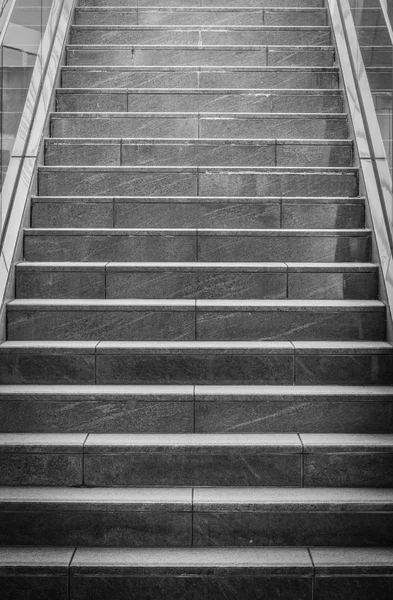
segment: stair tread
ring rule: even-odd
[[[141,262],[98,262],[94,263],[78,262],[49,262],[39,261],[33,262],[25,261],[16,264],[17,271],[69,271],[87,271],[104,269],[118,271],[173,271],[224,272],[263,272],[267,271],[278,272],[286,271],[305,272],[373,272],[379,269],[378,264],[372,263],[284,263],[266,262],[256,263],[241,263],[210,262],[199,263],[193,262],[183,263]]]
[[[0,488],[0,504],[9,506],[22,505],[34,507],[41,510],[46,507],[62,505],[62,509],[78,507],[78,510],[111,506],[125,507],[137,510],[150,510],[155,507],[176,506],[176,510],[190,511],[193,507],[196,512],[227,510],[229,506],[252,510],[281,510],[295,512],[308,510],[345,512],[349,508],[353,511],[393,511],[393,489],[365,488],[304,488],[246,487],[178,488],[144,488],[140,487],[120,488],[86,488],[5,486]]]
[[[21,546],[11,547],[0,547],[0,569],[32,568],[39,571],[50,569],[52,574],[58,569],[63,572],[71,566],[74,573],[94,573],[94,569],[103,569],[111,573],[122,569],[144,567],[152,569],[161,567],[174,568],[230,568],[237,571],[244,567],[262,571],[269,568],[289,567],[294,569],[315,567],[316,572],[341,572],[347,569],[356,569],[356,573],[368,573],[372,570],[384,569],[385,573],[391,573],[393,566],[393,548],[361,548],[311,547],[308,552],[307,548],[269,547],[226,547],[218,548],[212,547],[196,548],[94,548],[82,547],[74,548]]]
[[[265,451],[270,452],[322,453],[331,452],[393,453],[393,434],[337,434],[327,433],[323,434],[297,433],[174,433],[170,434],[136,433],[126,434],[108,432],[104,434],[64,433],[0,433],[0,453],[13,452],[47,452],[54,453],[74,452],[95,453],[114,452],[125,453],[151,449],[156,450],[160,448],[171,452],[191,449],[214,453],[216,447],[219,452],[243,447],[258,453]]]
[[[33,398],[37,396],[44,397],[48,396],[56,398],[60,397],[104,397],[137,396],[141,398],[150,396],[174,399],[176,396],[183,397],[187,395],[193,397],[194,393],[196,401],[202,397],[206,400],[214,401],[217,397],[221,400],[230,399],[237,397],[255,399],[263,397],[269,397],[273,399],[277,397],[292,398],[302,397],[307,398],[317,397],[334,399],[343,397],[357,401],[363,398],[367,400],[377,397],[386,396],[387,400],[393,401],[393,386],[314,385],[301,386],[277,385],[229,385],[222,385],[218,386],[210,385],[116,385],[58,385],[54,384],[42,385],[29,384],[19,385],[2,385],[0,387],[0,396],[4,395],[11,396],[28,395]]]
[[[71,353],[76,350],[91,354],[95,353],[112,354],[132,353],[136,354],[145,353],[163,354],[170,353],[230,353],[275,353],[292,354],[296,353],[331,354],[393,354],[393,346],[387,342],[367,341],[335,342],[326,342],[322,341],[314,342],[305,341],[300,342],[218,341],[129,341],[48,341],[37,340],[33,341],[7,341],[0,343],[0,352],[19,353],[22,349],[24,353],[46,352],[50,350],[59,353]]]
[[[352,398],[356,401],[364,399],[368,400],[377,397],[386,396],[389,401],[393,398],[393,386],[368,386],[310,385],[306,386],[264,385],[259,386],[251,385],[222,385],[218,386],[210,385],[113,385],[58,385],[54,384],[40,385],[33,384],[15,385],[1,385],[0,387],[0,396],[10,396],[28,395],[32,397],[44,397],[48,396],[56,398],[60,397],[104,397],[135,396],[142,398],[152,396],[159,398],[191,396],[195,393],[195,399],[202,397],[206,400],[214,401],[217,397],[221,400],[230,399],[237,397],[255,399],[263,397],[278,398],[295,398],[299,397],[310,398],[314,396],[333,399],[344,397],[348,399]]]
[[[269,547],[228,547],[216,548],[212,547],[196,548],[92,548],[82,547],[74,548],[21,546],[17,547],[5,547],[0,548],[0,569],[32,568],[39,571],[50,569],[51,573],[68,570],[70,565],[74,573],[94,573],[94,569],[102,569],[111,573],[121,570],[142,567],[153,569],[163,567],[176,569],[177,567],[194,569],[203,568],[229,568],[239,571],[244,567],[262,571],[269,568],[289,567],[293,569],[310,568],[314,565],[316,571],[341,572],[347,569],[356,569],[356,573],[368,573],[372,570],[384,569],[385,573],[391,573],[393,565],[393,548],[359,548],[311,547],[308,552],[307,548]]]
[[[269,94],[286,95],[297,94],[314,96],[325,95],[343,96],[343,91],[339,89],[304,89],[278,88],[270,88],[266,89],[258,88],[166,88],[124,88],[120,87],[112,88],[75,88],[63,87],[56,90],[57,94],[122,94],[126,93],[133,94],[159,94],[157,95],[170,94],[174,95],[181,94],[197,94],[201,95],[208,94],[229,94],[238,95],[246,93],[249,94],[262,95]]]
[[[192,236],[199,235],[222,236],[240,236],[244,237],[249,236],[260,236],[285,237],[289,235],[298,237],[331,236],[367,237],[372,233],[370,229],[273,229],[238,229],[176,228],[171,229],[161,228],[40,228],[25,228],[25,235],[35,236],[44,235],[77,235],[81,236],[92,235],[106,236],[111,235],[115,235],[119,236],[124,235],[161,235],[165,236],[169,235]]]
[[[8,310],[55,310],[59,309],[66,310],[119,310],[127,308],[135,310],[166,310],[192,310],[196,308],[209,310],[230,311],[231,309],[241,311],[286,311],[311,311],[315,310],[336,311],[380,311],[385,310],[385,304],[377,300],[289,300],[285,299],[269,300],[232,300],[220,299],[216,300],[168,299],[17,299],[10,301],[7,305]]]

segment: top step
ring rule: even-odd
[[[325,26],[327,20],[326,8],[284,8],[238,7],[174,7],[168,6],[164,7],[148,6],[140,7],[139,6],[115,7],[110,6],[102,7],[85,7],[76,9],[74,19],[75,25],[172,25],[176,26],[187,25],[202,26],[209,25],[218,25],[222,26],[237,25],[279,26],[283,25],[300,26],[304,25],[315,26]]]
[[[235,7],[282,8],[322,8],[324,5],[324,0],[134,0],[134,6],[148,6],[163,7],[167,6],[178,7]],[[79,0],[78,5],[81,7],[104,7],[109,6],[130,7],[130,0]]]

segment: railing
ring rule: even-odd
[[[381,284],[380,289],[392,316],[393,312],[393,242],[392,151],[392,125],[393,103],[392,97],[393,37],[386,5],[383,0],[327,0],[347,99],[354,130],[354,136],[361,169],[361,191],[368,199],[367,220],[374,232],[374,259],[381,264]]]
[[[7,295],[6,290],[9,286],[13,263],[21,254],[20,232],[28,213],[29,196],[35,185],[35,176],[43,139],[53,101],[55,86],[75,0],[4,0],[0,12],[0,143],[1,181],[0,202],[1,206],[0,229],[0,297],[1,307]]]

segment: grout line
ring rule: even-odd
[[[71,567],[77,548],[78,547],[74,547],[69,563],[67,569],[67,590],[68,600],[71,600]]]
[[[193,433],[195,433],[196,417],[196,386],[194,383],[193,388]]]
[[[316,588],[315,569],[315,565],[312,557],[311,552],[309,547],[306,548],[309,555],[310,560],[312,564],[312,600],[315,600],[316,598]]]
[[[191,492],[191,547],[195,546],[194,545],[194,487],[192,487],[191,490],[192,494]]]
[[[194,340],[197,341],[197,301],[195,298],[194,303]]]
[[[302,449],[301,456],[301,487],[304,488],[304,445],[300,434],[298,432],[297,435],[301,444]]]
[[[86,486],[85,485],[85,455],[84,448],[85,450],[85,445],[90,434],[86,434],[86,436],[83,442],[82,447],[82,487]]]

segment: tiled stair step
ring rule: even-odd
[[[51,137],[64,138],[103,138],[122,137],[145,138],[203,138],[238,139],[279,138],[297,139],[302,138],[309,139],[344,139],[348,137],[348,118],[346,114],[284,113],[227,113],[223,114],[213,113],[155,113],[147,112],[89,113],[54,113],[51,117]]]
[[[356,28],[357,30],[357,34],[360,46],[366,45],[369,46],[390,46],[391,42],[388,30],[387,30],[386,26],[360,26]]]
[[[128,166],[100,166],[96,167],[86,166],[47,166],[39,168],[39,195],[50,196],[63,196],[66,189],[70,196],[82,195],[87,196],[129,196],[131,190],[134,196],[195,196],[220,197],[224,196],[237,197],[285,196],[310,197],[322,196],[343,197],[357,197],[359,192],[358,168],[336,167],[217,167],[203,166],[199,167],[143,166],[134,167]]]
[[[333,229],[344,228],[348,229],[364,227],[364,198],[288,197],[284,198],[272,197],[121,197],[41,196],[32,198],[32,212],[31,221],[32,227],[51,228],[59,227],[64,228],[120,228],[129,227],[150,228],[177,227],[246,229],[259,228],[309,229],[318,228]]]
[[[200,300],[125,299],[99,300],[94,299],[76,300],[53,299],[49,300],[19,299],[7,303],[7,339],[12,340],[111,340],[115,341],[148,340],[191,340],[208,341],[225,340],[232,341],[263,340],[267,341],[284,340],[357,341],[361,340],[382,341],[385,337],[385,307],[382,302],[371,300]]]
[[[230,66],[226,67],[139,67],[135,66],[129,67],[68,67],[64,66],[62,70],[62,88],[147,88],[175,88],[224,89],[228,88],[235,89],[251,88],[256,89],[308,89],[312,88],[323,89],[338,89],[339,83],[338,67],[234,67]]]
[[[370,257],[371,230],[348,229],[332,230],[263,229],[259,230],[201,229],[43,229],[25,229],[24,236],[24,256],[27,261],[45,261],[49,258],[55,262],[73,261],[102,262],[193,262],[289,262],[293,261],[309,263],[311,256],[315,262],[368,262]]]
[[[388,386],[351,386],[343,379],[343,386],[295,385],[280,386],[230,385],[211,386],[207,385],[42,385],[0,385],[0,432],[5,433],[186,433],[291,433],[298,430],[307,433],[340,433],[345,435],[358,433],[393,434],[393,388]]]
[[[163,600],[194,600],[198,597],[208,600],[221,600],[240,597],[244,600],[267,597],[272,600],[332,600],[370,600],[377,590],[379,600],[390,600],[392,595],[393,552],[392,548],[339,548],[335,547],[287,548],[280,547],[228,548],[76,548],[0,547],[0,576],[5,594],[36,593],[58,600],[86,600],[89,596],[106,600],[127,600],[131,597],[146,600],[158,597]]]
[[[330,263],[242,263],[84,263],[22,262],[16,265],[16,298],[25,298],[184,298],[207,299],[219,298],[234,299],[307,299],[346,300],[354,299],[375,300],[378,295],[378,265],[369,263]]]
[[[392,63],[391,58],[391,46],[361,46],[361,52],[364,63],[366,67],[381,66],[391,66]]]
[[[380,90],[389,92],[391,91],[390,84],[393,75],[392,68],[382,67],[367,67],[367,76],[369,80],[371,89],[376,90]]]
[[[101,165],[106,166],[172,166],[239,166],[252,167],[268,166],[341,167],[353,166],[353,142],[349,140],[329,140],[241,139],[237,140],[197,139],[170,139],[166,138],[148,139],[107,138],[101,139],[79,138],[56,139],[52,138],[45,141],[45,164],[51,166],[77,166]]]
[[[223,7],[157,7],[153,6],[149,7],[88,7],[76,8],[74,15],[74,24],[79,25],[199,25],[221,25],[225,26],[232,25],[254,25],[267,26],[294,25],[326,26],[327,14],[325,8],[287,8]]]
[[[57,112],[86,112],[90,111],[115,112],[182,112],[191,110],[195,112],[239,112],[288,113],[292,111],[308,113],[338,113],[343,112],[343,95],[341,90],[307,90],[291,89],[262,90],[250,89],[246,90],[238,89],[140,89],[105,88],[101,89],[89,88],[82,89],[74,88],[65,88],[57,90]]]
[[[174,434],[19,434],[0,434],[0,473],[2,484],[7,486],[22,485],[109,487],[118,486],[232,486],[323,487],[391,487],[393,483],[393,434],[309,434],[281,433],[257,434],[253,433],[201,434],[178,433]]]
[[[308,46],[303,47],[251,45],[206,45],[202,46],[194,45],[159,45],[156,41],[155,45],[72,45],[67,47],[66,61],[68,65],[111,65],[115,66],[172,65],[202,65],[223,66],[231,65],[236,66],[267,65],[332,66],[334,62],[334,51],[332,47]]]
[[[321,46],[330,46],[332,41],[330,27],[326,26],[319,27],[313,26],[262,26],[254,24],[249,26],[227,25],[215,26],[210,23],[204,26],[188,25],[169,26],[161,25],[98,25],[72,25],[70,29],[70,44],[165,44],[240,45],[264,45]]]
[[[351,10],[356,26],[372,26],[383,27],[387,25],[385,25],[384,14],[381,8],[371,8],[365,7],[360,9],[355,6]]]
[[[33,487],[1,487],[0,492],[0,545],[68,546],[81,545],[110,547],[171,546],[183,547],[228,546],[362,546],[369,547],[393,545],[393,490],[373,488],[352,489],[348,488],[219,487],[213,488],[97,488]]]
[[[152,0],[135,0],[134,5],[140,7],[146,6],[165,7],[208,7],[235,7],[280,8],[322,8],[324,4],[323,0],[155,0],[153,5]],[[101,6],[106,7],[110,5],[112,6],[127,7],[131,4],[129,0],[110,0],[109,5],[107,0],[79,0],[78,5],[82,7],[87,6]]]
[[[111,384],[115,386],[125,384],[160,384],[244,385],[390,385],[393,377],[393,350],[390,344],[383,342],[205,342],[188,341],[145,342],[55,341],[8,341],[0,344],[0,384]]]

